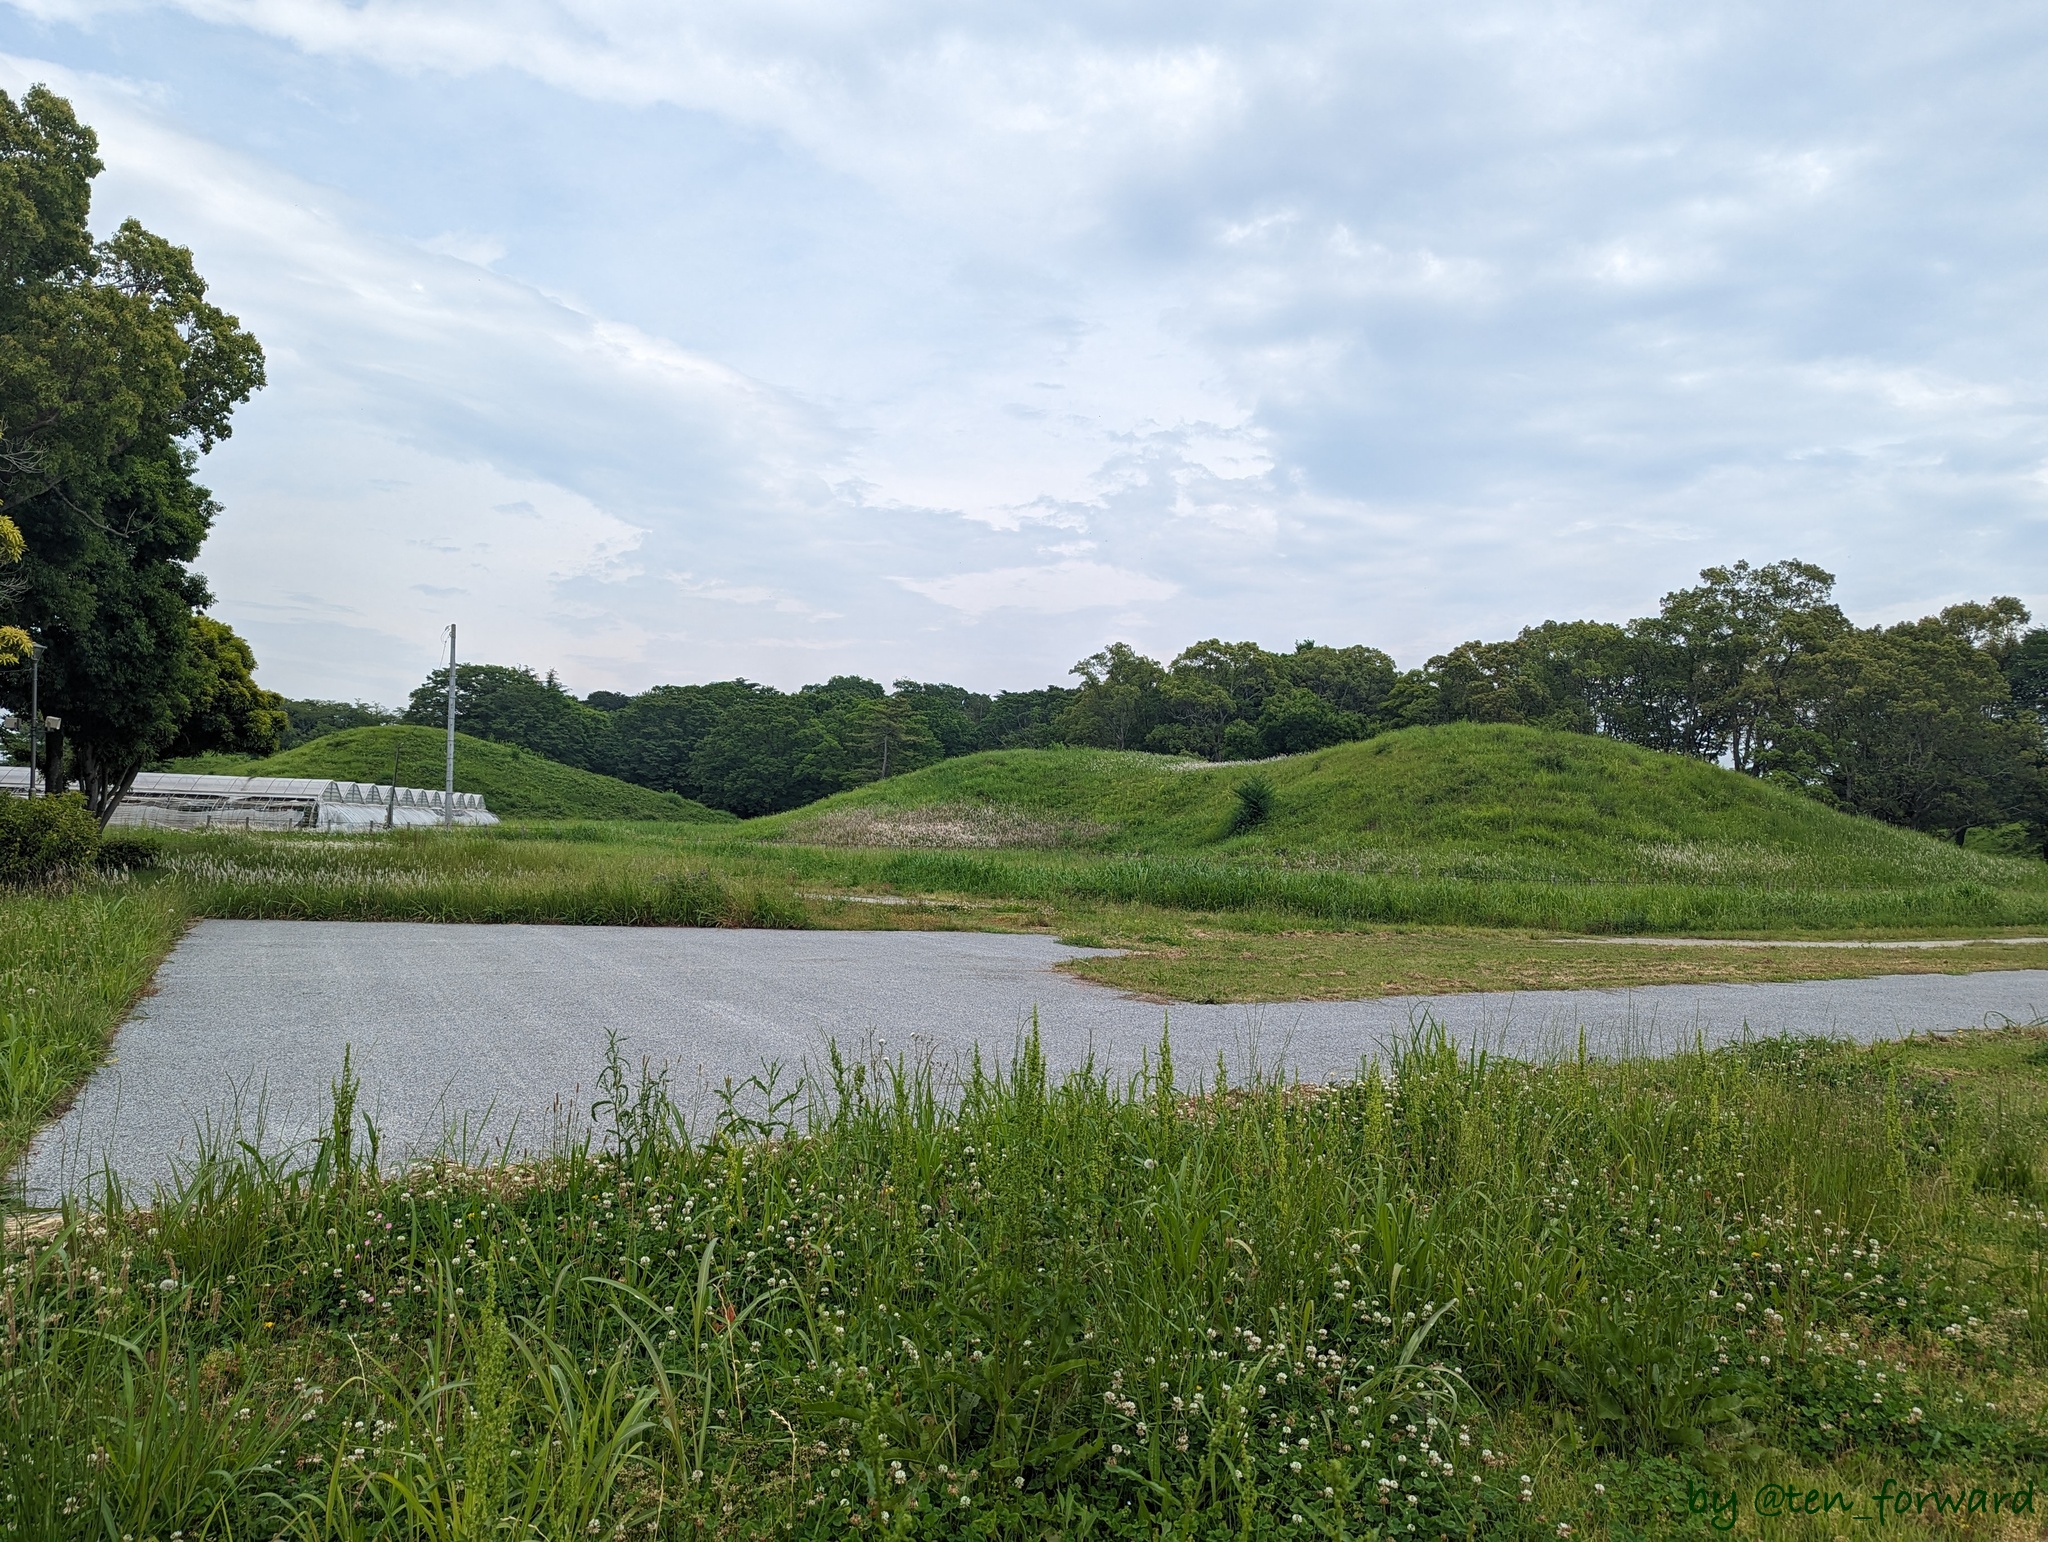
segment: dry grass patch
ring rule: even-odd
[[[791,833],[788,839],[824,846],[945,849],[1039,848],[1064,846],[1096,839],[1110,832],[1108,825],[1046,819],[1011,805],[962,803],[903,809],[871,807],[830,809]]]

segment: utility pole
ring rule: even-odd
[[[447,684],[446,788],[444,811],[444,827],[451,830],[454,826],[456,701],[457,677],[456,648],[456,624],[450,623],[448,627],[449,657]]]
[[[31,640],[30,646],[32,673],[29,756],[28,799],[34,799],[36,792],[36,778],[39,761],[38,740],[41,727],[41,718],[39,706],[39,661],[41,648]]]
[[[388,794],[385,829],[393,828],[395,820],[395,810],[399,773],[400,737],[395,731],[394,736],[394,754],[393,773]]]

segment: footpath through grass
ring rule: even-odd
[[[753,1089],[691,1140],[660,1085],[612,1066],[602,1084],[607,1141],[527,1165],[375,1172],[343,1073],[331,1135],[290,1165],[225,1154],[151,1207],[16,1244],[6,1261],[0,1371],[0,1520],[14,1536],[1077,1538],[1826,1536],[1900,1530],[2037,1537],[2048,1478],[2048,1214],[2042,1210],[2048,1032],[2015,1030],[1938,1044],[1759,1043],[1666,1061],[1539,1065],[1467,1060],[1426,1032],[1390,1070],[1345,1086],[1183,1089],[1167,1058],[1127,1086],[1084,1074],[1054,1083],[1030,1044],[1012,1068],[946,1089],[914,1062],[855,1064],[790,1101]]]

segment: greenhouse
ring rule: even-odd
[[[243,777],[173,773],[141,773],[110,821],[112,826],[147,826],[188,830],[216,828],[272,830],[367,830],[395,826],[425,826],[446,821],[448,796],[444,791],[312,778]],[[453,822],[459,825],[490,825],[498,822],[478,793],[454,793]],[[23,796],[29,787],[26,767],[0,767],[0,793]]]

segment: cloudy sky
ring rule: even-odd
[[[1550,617],[1640,615],[1707,563],[1799,556],[1831,568],[1853,616],[1879,622],[2001,592],[2048,612],[2048,19],[2039,1],[1659,5],[1618,0],[1065,0],[997,5],[923,0],[441,0],[0,0],[0,88],[45,81],[71,97],[102,138],[97,224],[132,214],[181,243],[269,351],[271,381],[205,467],[226,511],[202,559],[224,617],[256,643],[266,684],[289,693],[402,701],[453,618],[468,658],[555,667],[577,691],[744,676],[788,687],[839,672],[1034,687],[1114,637],[1166,657],[1197,637],[1374,642],[1403,662]]]

